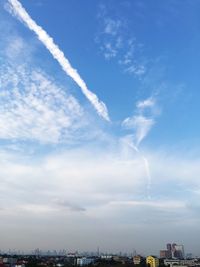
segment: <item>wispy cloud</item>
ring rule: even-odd
[[[138,77],[141,77],[146,73],[147,69],[147,60],[144,60],[144,58],[142,55],[143,49],[143,45],[137,42],[136,38],[131,37],[126,43],[124,49],[125,52],[121,55],[121,58],[119,58],[118,62],[123,68],[125,73],[133,74]]]
[[[9,60],[10,59],[13,60],[17,60],[19,56],[22,57],[24,50],[27,55],[28,50],[26,45],[22,38],[21,38],[18,36],[14,36],[10,37],[9,35],[9,40],[7,46],[5,50],[5,54]]]
[[[110,59],[116,57],[117,53],[117,49],[115,47],[114,48],[110,42],[106,43],[103,45],[105,46],[100,49],[104,52],[104,55],[105,59],[109,60]]]
[[[150,118],[147,118],[142,115],[137,115],[130,117],[126,118],[123,122],[123,126],[127,129],[131,129],[135,131],[134,139],[137,147],[146,136],[154,124],[154,119]]]
[[[136,110],[134,115],[125,119],[122,123],[122,127],[123,127],[127,130],[131,130],[131,134],[126,135],[123,139],[125,143],[139,154],[144,164],[144,168],[146,171],[147,182],[146,187],[147,195],[148,199],[151,199],[151,195],[150,193],[152,181],[149,165],[149,161],[148,160],[141,152],[139,148],[139,146],[142,141],[147,135],[151,129],[155,122],[155,116],[157,115],[158,111],[156,103],[155,98],[151,97],[150,98],[140,101],[136,104]]]
[[[97,111],[100,116],[109,121],[109,118],[106,106],[103,102],[99,101],[98,97],[92,92],[88,89],[86,84],[82,78],[81,78],[76,69],[73,68],[68,60],[65,56],[64,54],[54,42],[52,38],[38,25],[36,23],[29,15],[18,0],[8,0],[9,4],[10,4],[9,9],[9,11],[25,23],[26,26],[31,30],[35,32],[38,37],[38,39],[42,42],[52,55],[58,62],[67,75],[68,75],[78,84],[81,89],[83,93],[91,103]]]
[[[100,45],[100,49],[106,60],[115,59],[113,58],[118,58],[120,51],[124,44],[123,45],[124,40],[123,39],[122,30],[124,27],[124,23],[119,19],[112,19],[112,18],[107,16],[107,15],[99,13],[98,16],[99,22],[100,20],[101,28],[100,33],[98,34],[96,38],[96,42]],[[103,13],[105,13],[106,10],[104,6]]]
[[[150,98],[140,101],[136,104],[136,110],[134,115],[130,117],[128,117],[123,121],[122,126],[126,128],[126,129],[133,130],[134,132],[133,137],[135,146],[138,147],[142,141],[147,135],[155,123],[155,116],[158,115],[158,111],[155,99],[151,97]]]
[[[107,34],[115,36],[118,35],[119,30],[122,25],[122,22],[119,20],[114,20],[110,18],[105,18],[104,23],[105,24],[104,33]]]
[[[180,208],[184,208],[185,206],[184,202],[180,201],[175,201],[172,200],[168,201],[164,201],[160,202],[154,201],[114,201],[109,204],[112,205],[117,205],[121,206],[125,205],[130,206],[144,206],[156,208],[175,209]]]
[[[105,5],[101,5],[99,8],[99,12],[97,17],[99,21],[100,27],[99,33],[97,34],[96,41],[100,48],[100,50],[106,60],[115,60],[118,65],[122,68],[124,73],[132,74],[138,77],[142,77],[146,73],[147,69],[147,62],[142,55],[143,45],[137,41],[133,34],[128,32],[127,26],[128,22],[122,17],[113,18],[113,17],[109,15]]]
[[[149,98],[148,98],[143,101],[139,101],[137,104],[137,108],[141,110],[145,109],[146,108],[154,108],[155,104],[155,99],[151,97]]]

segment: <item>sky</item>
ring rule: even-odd
[[[200,97],[199,82],[200,54],[200,3],[196,0],[170,0],[166,1],[122,0],[117,1],[111,0],[59,0],[1,0],[0,5],[0,209],[1,218],[0,222],[1,250],[12,249],[30,251],[39,248],[44,250],[53,249],[65,249],[69,251],[96,251],[98,246],[101,252],[136,252],[142,254],[157,254],[169,242],[184,244],[186,252],[200,255],[199,227],[200,219],[200,144],[199,101]]]

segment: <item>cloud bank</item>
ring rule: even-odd
[[[196,231],[190,229],[191,225],[195,230],[199,223],[199,197],[198,190],[200,186],[199,179],[190,180],[191,175],[198,178],[199,168],[199,159],[195,161],[187,159],[180,160],[179,154],[170,159],[170,154],[156,153],[150,151],[146,153],[150,161],[153,179],[152,188],[152,200],[147,200],[146,195],[146,174],[140,158],[131,149],[129,154],[124,155],[124,150],[130,148],[123,144],[115,143],[116,150],[109,149],[108,144],[104,144],[103,148],[95,151],[94,148],[82,147],[68,151],[54,153],[50,155],[41,156],[33,162],[32,157],[17,153],[0,152],[1,180],[1,210],[1,227],[10,228],[11,238],[14,247],[17,234],[22,231],[29,234],[33,246],[43,248],[65,247],[85,249],[91,249],[99,243],[103,251],[112,247],[114,251],[124,249],[129,251],[133,246],[143,252],[147,249],[148,245],[144,245],[144,241],[141,237],[141,231],[146,237],[155,239],[153,252],[156,253],[155,248],[159,249],[164,240],[177,238],[186,239],[189,245],[196,241]],[[36,230],[43,238],[39,240],[33,238]],[[185,228],[190,230],[190,239],[185,233]],[[85,238],[88,234],[93,234],[93,238]],[[17,233],[13,232],[16,226],[18,227]],[[150,246],[146,253],[150,253]],[[8,222],[14,221],[14,225]],[[187,200],[185,194],[189,195]],[[70,245],[66,239],[70,241]]]

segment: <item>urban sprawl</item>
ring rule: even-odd
[[[45,252],[38,249],[28,255],[23,253],[10,251],[6,253],[1,251],[0,260],[0,267],[70,267],[79,266],[114,267],[180,267],[200,267],[200,257],[192,257],[192,254],[185,254],[184,250],[184,246],[173,243],[174,244],[167,244],[165,250],[160,250],[160,257],[152,255],[147,256],[139,255],[135,252],[131,255],[123,254],[122,253],[116,254],[101,253],[99,249],[94,253],[67,253],[65,250],[57,252],[58,251],[49,251]]]

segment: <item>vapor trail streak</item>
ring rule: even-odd
[[[54,40],[46,33],[47,32],[33,20],[18,0],[8,0],[11,10],[17,18],[18,18],[25,23],[27,27],[35,33],[40,41],[42,42],[52,55],[58,62],[66,74],[70,76],[78,85],[81,88],[82,92],[91,103],[94,107],[100,116],[104,118],[105,120],[109,121],[109,117],[107,109],[105,104],[101,101],[98,98],[95,94],[88,89],[86,84],[82,78],[81,78],[76,69],[73,68],[68,60],[65,56],[64,54],[54,42]]]
[[[148,199],[151,199],[150,190],[151,192],[151,179],[152,181],[149,167],[149,163],[147,159],[145,158],[147,157],[142,156],[144,163],[147,175],[147,180],[148,178],[147,185],[147,193]]]
[[[146,189],[147,193],[147,197],[150,201],[151,197],[151,193],[150,195],[151,187],[151,179],[152,181],[149,167],[149,163],[146,157],[144,157],[138,147],[136,145],[135,146],[133,142],[128,142],[128,145],[136,151],[141,157],[144,163],[144,165],[147,177],[147,185]]]

